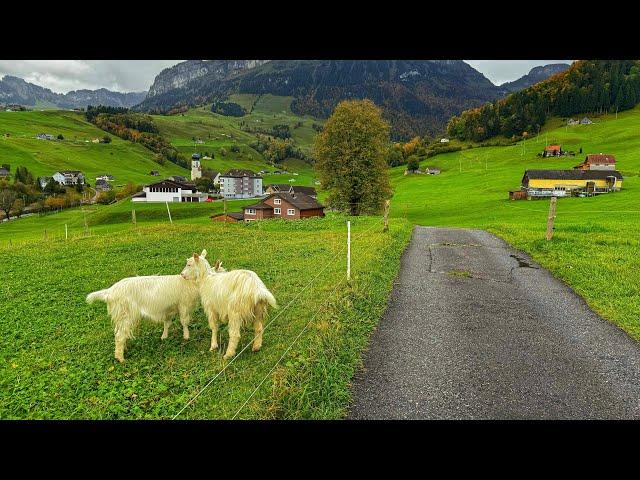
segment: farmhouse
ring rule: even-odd
[[[175,182],[182,183],[186,184],[188,181],[186,177],[177,175],[173,175],[175,176],[170,176],[168,179]]]
[[[451,141],[447,138],[441,138],[440,143],[448,143]]]
[[[239,169],[233,169],[220,176],[220,192],[224,198],[252,198],[261,196],[263,192],[262,188],[262,178],[251,170]]]
[[[101,180],[109,181],[113,181],[114,179],[113,175],[108,174],[104,174],[97,177],[96,176],[96,181]]]
[[[46,140],[54,140],[55,137],[53,135],[44,133],[41,133],[36,136],[37,139]]]
[[[95,185],[95,189],[98,191],[107,191],[112,189],[112,187],[108,181],[103,179],[97,179]]]
[[[440,169],[436,167],[427,167],[424,172],[430,175],[437,175],[441,173]]]
[[[313,198],[317,198],[317,192],[314,187],[302,186],[295,186],[288,184],[271,184],[266,187],[265,194],[281,193],[280,192],[286,193],[290,193],[294,194],[301,193],[309,196]]]
[[[269,218],[282,218],[292,220],[296,220],[316,216],[324,217],[324,206],[318,203],[316,199],[302,193],[298,193],[279,192],[270,195],[257,204],[251,205],[244,207],[244,222]]]
[[[528,197],[534,197],[567,196],[584,194],[591,195],[621,190],[623,178],[619,171],[601,170],[587,170],[573,169],[571,170],[527,170],[522,179],[522,189],[526,191]]]
[[[60,184],[66,186],[70,185],[85,184],[85,177],[83,173],[79,171],[73,171],[69,170],[67,171],[60,171],[53,174],[53,179]]]
[[[588,154],[583,162],[578,165],[574,167],[574,169],[587,170],[616,170],[616,161],[615,156],[607,154]]]
[[[150,170],[150,175],[153,176],[158,176],[160,175],[158,171],[154,170],[152,170],[151,172]]]
[[[567,120],[567,125],[571,126],[578,125],[579,125],[580,122],[579,121],[572,118],[571,118]]]
[[[270,184],[265,188],[265,193],[270,194],[280,192],[289,192],[292,188],[290,184]]]
[[[9,170],[5,169],[7,168],[2,167],[1,169],[0,167],[0,178],[5,178],[9,176],[10,174]]]
[[[215,185],[219,185],[220,183],[220,179],[221,173],[217,171],[210,170],[206,170],[204,171],[203,172],[203,176],[211,179]]]
[[[168,179],[156,183],[144,186],[143,191],[133,195],[132,202],[145,202],[149,203],[158,202],[203,202],[207,200],[208,195],[197,191],[196,185],[178,182]]]
[[[593,124],[593,120],[592,122],[588,117],[584,117],[580,122],[580,124]]]
[[[545,147],[542,155],[543,157],[560,156],[562,155],[562,150],[560,145],[550,145]]]

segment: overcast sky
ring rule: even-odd
[[[148,90],[157,74],[163,69],[180,62],[182,60],[0,60],[0,77],[8,74],[20,77],[29,82],[48,88],[57,93],[66,93],[72,90],[106,88],[110,90],[126,92]],[[534,66],[552,63],[572,63],[567,60],[467,60],[467,62],[496,84],[514,80],[529,72]]]

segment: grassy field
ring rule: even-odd
[[[82,170],[87,176],[88,183],[94,185],[96,176],[107,173],[114,175],[114,185],[123,185],[130,181],[143,184],[155,180],[148,174],[152,170],[158,170],[163,177],[174,175],[188,175],[188,171],[169,162],[162,166],[153,161],[153,153],[140,145],[129,142],[109,134],[113,141],[108,144],[97,144],[90,141],[95,138],[102,138],[106,133],[86,121],[81,113],[66,111],[44,111],[4,112],[0,113],[0,163],[10,163],[12,173],[20,165],[27,167],[35,176],[49,176],[61,169]],[[56,136],[62,133],[64,140],[47,141],[35,138],[38,133],[47,133]]]
[[[2,324],[0,391],[0,419],[21,418],[41,419],[70,418],[99,419],[173,418],[223,367],[227,369],[178,418],[290,418],[341,418],[349,399],[349,382],[359,362],[359,355],[384,308],[411,228],[407,221],[392,222],[390,232],[382,233],[381,218],[352,218],[352,283],[345,285],[345,217],[333,216],[301,222],[272,221],[251,224],[159,225],[94,237],[0,248],[12,261],[0,264],[1,294],[12,301],[0,304]],[[180,272],[188,255],[207,247],[212,259],[221,258],[228,268],[250,268],[258,273],[277,298],[280,308],[271,312],[260,353],[245,352],[232,363],[225,364],[221,356],[229,339],[225,328],[221,330],[220,352],[208,352],[210,335],[204,314],[198,309],[191,330],[191,341],[183,342],[177,321],[168,340],[160,341],[161,326],[143,323],[136,339],[129,342],[124,365],[113,360],[113,334],[104,304],[86,305],[84,298],[88,292],[106,287],[126,276]],[[251,331],[244,331],[240,347],[251,341]]]
[[[553,119],[539,137],[526,141],[526,153],[522,143],[514,146],[476,148],[435,156],[420,163],[422,167],[433,165],[442,169],[441,175],[405,175],[402,166],[392,170],[392,181],[395,191],[392,203],[392,215],[409,219],[412,223],[424,225],[469,227],[486,229],[502,237],[514,246],[531,254],[533,258],[570,285],[598,312],[621,327],[635,338],[640,339],[640,259],[638,255],[640,215],[640,106],[631,111],[594,118],[595,124],[565,127],[560,119]],[[549,200],[508,201],[508,191],[519,188],[525,169],[571,168],[583,160],[587,153],[607,153],[616,155],[618,168],[625,178],[621,192],[589,198],[562,198],[558,201],[554,240],[549,243],[544,240]],[[543,150],[545,142],[562,144],[564,150],[584,151],[574,157],[540,158],[535,155]]]

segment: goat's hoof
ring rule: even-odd
[[[168,335],[162,335],[161,338],[161,340],[166,340],[168,337]]]
[[[210,351],[214,351],[218,349],[218,348],[217,344],[216,346],[212,346],[210,347]]]
[[[234,357],[234,355],[232,354],[225,354],[223,357],[224,360],[228,360]]]
[[[261,346],[253,346],[252,349],[253,352],[258,352],[261,348]]]
[[[117,362],[124,363],[124,357],[117,357],[115,358],[119,361]]]

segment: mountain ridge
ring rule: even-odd
[[[192,107],[227,98],[232,93],[269,94],[294,97],[291,108],[294,113],[326,119],[339,101],[352,98],[370,98],[382,108],[384,117],[391,123],[394,137],[401,138],[441,132],[450,116],[500,97],[501,91],[482,74],[461,60],[270,60],[239,69],[223,65],[234,61],[219,61],[217,72],[205,72],[201,70],[206,64],[199,61],[183,62],[182,67],[191,66],[194,73],[191,79],[179,78],[175,83],[179,87],[171,89],[162,88],[147,97],[135,110],[164,114],[177,107]],[[172,67],[161,72],[164,86],[169,84]],[[175,70],[179,77],[182,72]]]
[[[526,74],[516,80],[500,84],[499,87],[507,93],[513,93],[522,90],[547,79],[552,76],[567,70],[570,66],[570,64],[562,63],[556,63],[533,67],[527,74]]]
[[[49,89],[26,81],[22,78],[11,75],[6,75],[0,79],[0,103],[15,104],[34,107],[38,102],[44,102],[52,104],[60,108],[84,108],[88,105],[95,105],[99,104],[116,107],[131,107],[143,101],[148,92],[117,92],[102,88],[94,90],[83,89],[71,91],[65,94],[56,93]]]

